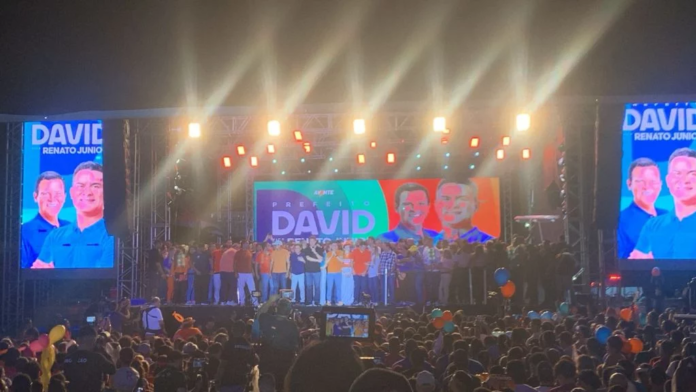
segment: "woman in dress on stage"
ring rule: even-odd
[[[343,259],[342,278],[341,291],[341,300],[343,304],[349,306],[354,303],[354,294],[353,261],[351,257],[352,247],[350,241],[347,241],[343,249],[344,258]]]

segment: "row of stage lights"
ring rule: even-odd
[[[529,114],[518,114],[516,117],[516,127],[517,131],[522,132],[529,130],[531,125],[531,118]],[[450,132],[446,125],[446,121],[445,117],[435,117],[433,120],[433,131],[444,134],[449,134]],[[312,149],[311,143],[303,140],[302,130],[293,130],[294,141],[302,143],[303,151],[308,154],[311,153]],[[281,135],[281,126],[279,121],[275,120],[268,121],[268,135],[275,137]],[[365,119],[355,119],[353,122],[353,130],[355,135],[363,135],[366,131]],[[201,124],[192,122],[188,126],[188,134],[190,138],[201,138]],[[385,158],[387,164],[396,164],[396,152],[387,152]],[[231,168],[233,164],[231,156],[226,155],[222,157],[222,166],[225,168]],[[480,138],[476,136],[470,138],[469,147],[476,150],[480,144]],[[521,160],[527,160],[531,159],[531,149],[524,147],[521,151]],[[506,155],[505,149],[499,147],[495,152],[496,159],[501,161],[505,159]],[[356,155],[356,161],[358,165],[363,165],[367,162],[366,154],[360,153]],[[236,145],[237,156],[242,157],[247,155],[246,148],[242,145]],[[249,156],[249,163],[251,167],[258,167],[259,163],[259,156]],[[501,140],[501,145],[505,147],[510,146],[511,142],[511,136],[503,136]],[[269,154],[276,154],[276,145],[271,143],[266,146],[266,152]],[[449,139],[446,135],[441,138],[441,144],[448,144]],[[371,149],[377,148],[377,141],[372,141],[368,144]],[[304,157],[300,159],[304,163]]]

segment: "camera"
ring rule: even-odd
[[[94,326],[96,322],[96,316],[87,316],[86,319],[86,323],[91,326]]]
[[[320,313],[320,335],[322,339],[331,339],[351,341],[370,341],[373,337],[376,319],[374,309],[343,307],[323,307]]]

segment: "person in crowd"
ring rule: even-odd
[[[109,304],[110,311],[106,317],[110,326],[110,331],[122,333],[124,330],[124,325],[129,322],[131,316],[130,307],[130,299],[124,298],[119,301]]]
[[[220,298],[221,303],[227,305],[236,305],[236,280],[234,274],[234,261],[235,255],[238,250],[237,244],[232,245],[232,241],[227,241],[224,246],[220,259],[220,277],[221,281]]]
[[[341,302],[344,304],[349,306],[354,303],[354,284],[352,250],[352,243],[349,241],[343,245],[343,255],[341,273]]]
[[[103,381],[106,375],[112,375],[116,373],[116,369],[114,363],[102,354],[95,351],[95,346],[97,338],[97,331],[89,325],[80,329],[77,341],[77,349],[66,356],[63,362],[63,369],[65,376],[68,381],[68,391],[73,392],[101,392],[103,387]]]
[[[162,369],[158,371],[154,378],[154,392],[188,392],[188,378],[186,374],[183,370],[183,357],[182,353],[176,350],[169,350],[164,359],[165,365]]]
[[[157,297],[153,297],[151,300],[150,306],[143,310],[142,315],[142,327],[146,337],[159,336],[164,334],[165,328],[164,319],[160,308],[161,300]]]
[[[382,279],[382,284],[386,286],[386,297],[384,293],[380,293],[381,297],[381,300],[376,302],[381,302],[386,305],[394,302],[394,298],[397,266],[396,263],[397,256],[388,243],[381,243],[382,250],[379,256],[379,269],[380,279]]]
[[[191,337],[199,336],[203,336],[201,330],[195,327],[195,320],[191,317],[186,317],[182,322],[180,327],[174,335],[173,338],[175,340],[180,339],[184,341],[189,341]]]
[[[302,245],[298,244],[292,244],[292,252],[289,256],[289,260],[290,266],[287,277],[291,280],[290,288],[293,292],[295,303],[304,304],[305,294],[305,259],[302,253]]]
[[[306,303],[309,305],[317,305],[321,304],[321,294],[324,288],[321,284],[321,273],[324,261],[324,251],[318,243],[315,236],[310,237],[308,246],[302,250],[302,254],[305,260],[305,271]]]
[[[237,251],[234,257],[234,270],[237,277],[237,295],[239,300],[239,304],[243,306],[246,305],[246,298],[247,300],[246,291],[250,293],[256,290],[256,287],[254,282],[255,272],[252,262],[252,254],[249,248],[249,244],[243,241],[241,250]],[[256,302],[256,298],[250,298],[252,303]]]
[[[330,340],[307,346],[292,365],[285,380],[284,390],[290,392],[313,392],[327,390],[338,392],[348,392],[352,385],[364,370],[359,358],[351,346],[343,343]],[[361,389],[366,392],[371,389]]]
[[[353,304],[356,305],[363,303],[363,294],[370,294],[368,279],[368,268],[372,258],[370,250],[368,249],[364,240],[358,240],[357,245],[351,252],[350,257],[353,263],[353,269],[352,274],[354,283]]]
[[[237,392],[246,390],[251,380],[252,372],[253,368],[258,364],[258,359],[250,342],[244,337],[246,325],[241,319],[234,322],[232,329],[232,337],[223,347],[215,380],[220,392]]]
[[[116,392],[131,392],[135,389],[140,377],[137,371],[131,367],[135,354],[133,349],[129,347],[120,349],[119,358],[119,367],[116,371],[112,379],[112,385]]]
[[[576,369],[575,365],[572,361],[568,360],[560,360],[554,367],[554,375],[556,379],[558,386],[549,390],[549,392],[568,392],[572,391],[575,387],[576,383]]]
[[[272,373],[276,379],[278,388],[282,389],[282,382],[300,347],[300,335],[296,324],[290,317],[292,310],[292,303],[287,299],[274,296],[259,309],[257,318],[260,328],[262,345],[259,353],[260,359],[259,365],[261,373]],[[270,313],[275,306],[275,314]]]
[[[336,242],[332,242],[326,254],[327,264],[327,276],[326,297],[327,303],[331,303],[339,306],[343,304],[341,300],[342,271],[344,255],[342,250],[339,249],[339,244]]]
[[[423,242],[424,245],[422,251],[423,259],[423,263],[425,267],[425,298],[427,303],[434,303],[438,301],[438,289],[440,285],[440,273],[441,253],[439,249],[434,246],[432,239],[426,238]]]
[[[211,248],[210,255],[212,262],[212,274],[211,278],[212,286],[212,295],[213,296],[209,295],[209,299],[212,303],[217,305],[222,304],[221,299],[222,276],[221,271],[220,265],[222,257],[223,250],[220,244],[211,244]]]

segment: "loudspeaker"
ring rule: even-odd
[[[104,186],[104,219],[107,230],[110,235],[123,239],[130,235],[128,207],[128,193],[131,188],[128,172],[129,153],[130,131],[128,120],[104,120],[102,124],[103,156]]]

